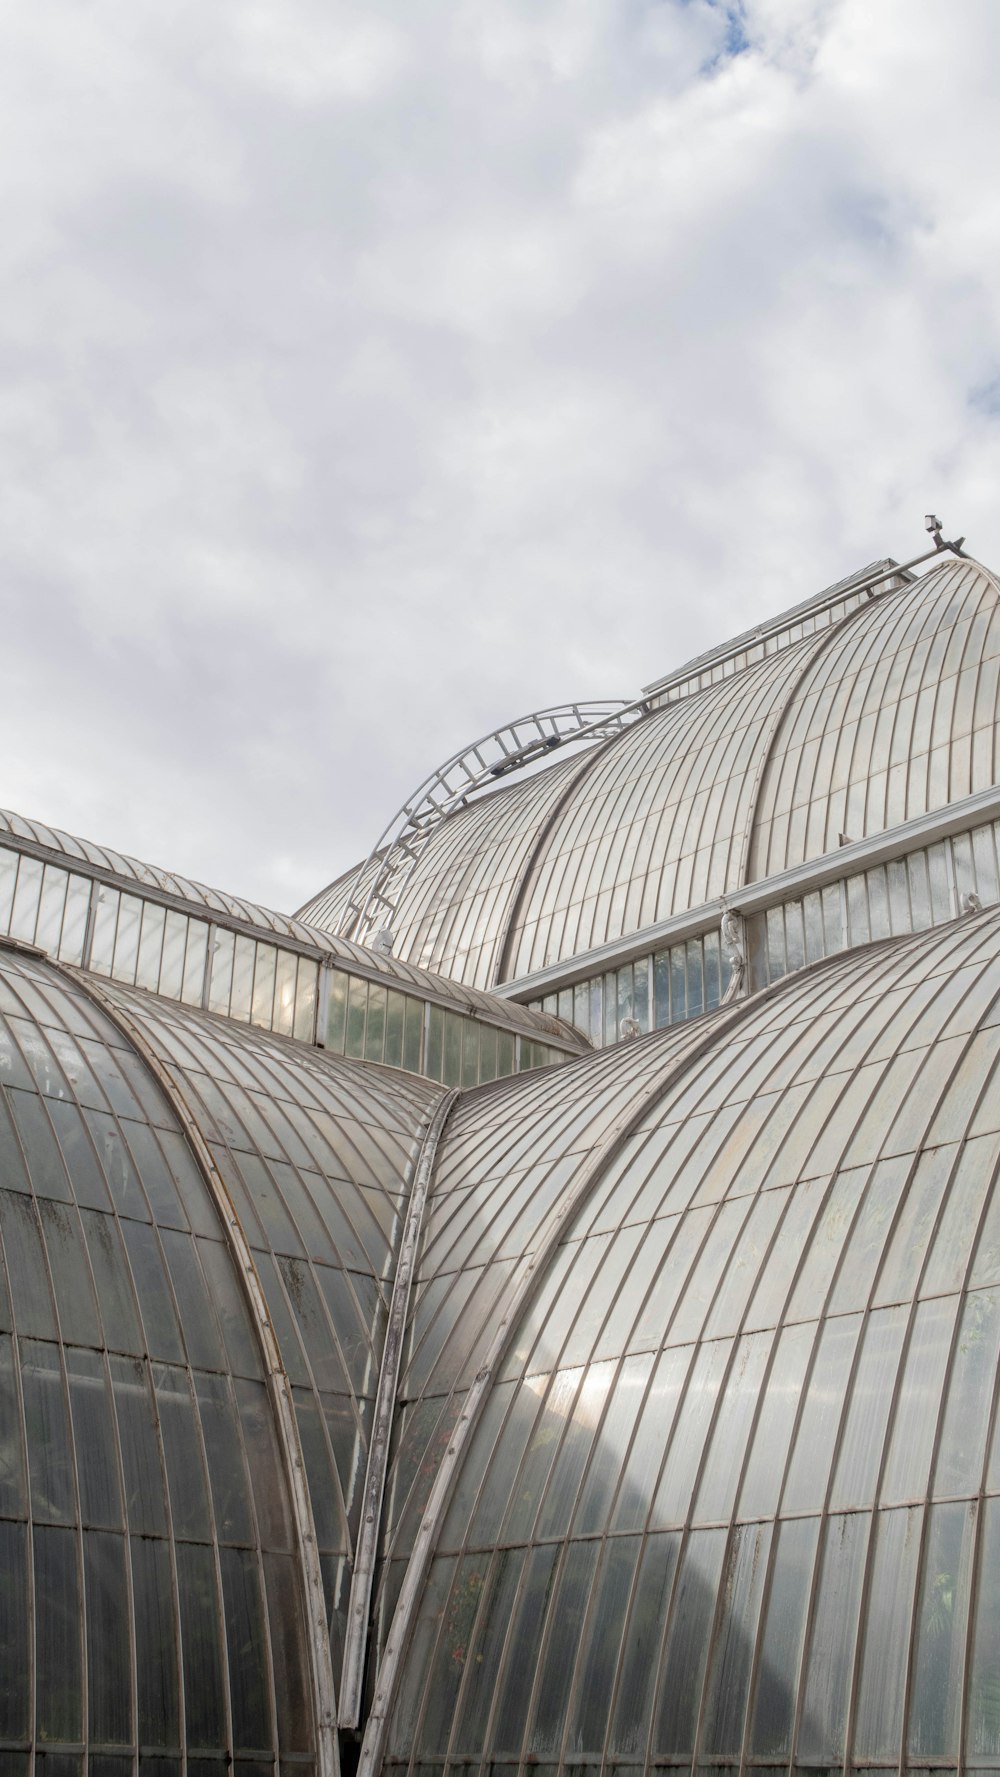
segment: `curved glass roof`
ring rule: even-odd
[[[998,774],[994,759],[998,619],[996,583],[978,563],[950,561],[909,585],[865,600],[834,624],[656,711],[612,742],[484,799],[444,821],[432,836],[404,893],[396,931],[396,953],[483,988],[532,974],[721,896],[750,880],[836,849],[842,833],[857,839],[991,785]],[[314,920],[334,920],[345,886],[305,909]]]
[[[474,803],[443,821],[421,854],[404,891],[401,919],[396,925],[397,949],[411,962],[485,990],[497,979],[511,905],[545,826],[565,791],[589,761],[576,755]],[[301,916],[318,925],[336,926],[347,907],[355,881],[352,873],[302,908]]]
[[[905,595],[873,604],[859,619],[844,625],[808,668],[790,696],[763,780],[756,814],[750,864],[750,877],[764,877],[837,848],[840,834],[856,839],[885,830],[994,784],[1000,774],[996,742],[998,671],[1000,667],[1000,601],[995,580],[974,562],[953,562],[920,581],[919,597]]]
[[[425,1250],[427,1273],[413,1311],[411,1371],[428,1397],[438,1376],[452,1404],[430,1446],[441,1452],[483,1356],[483,1274],[464,1298],[455,1280],[480,1260],[510,1269],[529,1248],[536,1191],[576,1200],[532,1287],[522,1271],[514,1327],[460,1462],[413,1619],[381,1768],[511,1767],[648,1769],[654,1763],[741,1768],[954,1764],[995,1761],[1000,1735],[995,1686],[1000,1538],[1000,1443],[995,1400],[1000,1342],[999,915],[825,962],[729,1014],[659,1036],[577,1064],[575,1116],[562,1077],[484,1090],[461,1106],[442,1143]],[[510,1234],[493,1232],[497,1204],[525,1178]],[[404,1482],[421,1462],[402,1435],[397,1463]]]
[[[109,983],[104,994],[132,1020],[171,1075],[221,1174],[254,1258],[295,1405],[325,1585],[336,1678],[344,1629],[351,1560],[356,1541],[372,1417],[411,1157],[441,1089],[419,1079],[325,1055]]]
[[[0,1644],[0,1756],[13,1772],[35,1740],[66,1770],[79,1770],[79,1756],[159,1754],[162,1773],[180,1773],[182,1754],[314,1764],[316,1713],[309,1686],[304,1604],[291,1501],[256,1334],[218,1211],[188,1146],[180,1119],[129,1043],[83,992],[47,966],[0,951]]]

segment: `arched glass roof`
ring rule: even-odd
[[[540,836],[565,790],[588,762],[577,757],[564,760],[529,778],[471,804],[442,822],[421,854],[405,890],[395,949],[410,962],[473,986],[486,989],[497,979],[510,909]],[[355,877],[345,877],[299,911],[301,919],[335,928],[349,902]]]
[[[121,1033],[82,992],[44,965],[4,952],[0,954],[0,1576],[0,1755],[9,1771],[28,1770],[25,1748],[37,1741],[61,1772],[79,1771],[80,1754],[130,1761],[141,1746],[165,1776],[181,1772],[184,1754],[314,1767],[317,1713],[310,1690],[302,1577],[296,1551],[291,1497],[266,1383],[261,1349],[219,1214],[176,1112]]]
[[[441,1089],[411,1076],[322,1055],[127,989],[108,986],[107,997],[126,1012],[173,1078],[225,1182],[256,1264],[294,1401],[322,1565],[336,1679],[380,1365],[410,1162]]]
[[[814,660],[792,692],[765,773],[756,815],[750,863],[750,877],[763,877],[837,848],[840,834],[856,839],[882,831],[992,785],[1000,775],[996,740],[1000,635],[1000,603],[994,578],[973,562],[954,562],[926,577],[917,596],[903,595],[873,604],[859,619],[845,624]]]
[[[396,916],[396,953],[480,987],[523,978],[733,891],[745,882],[835,850],[843,833],[858,839],[993,784],[999,619],[995,581],[976,563],[959,560],[933,570],[921,579],[863,602],[832,625],[652,713],[609,744],[490,796],[442,822],[422,854]],[[321,896],[304,910],[314,921],[335,920],[339,900]]]
[[[825,962],[746,1004],[691,1026],[575,1064],[575,1115],[563,1077],[484,1090],[462,1104],[442,1142],[412,1339],[427,1398],[437,1375],[452,1404],[428,1438],[435,1452],[460,1446],[454,1481],[433,1526],[433,1555],[408,1626],[385,1748],[373,1729],[367,1753],[387,1768],[592,1768],[784,1769],[995,1764],[1000,1746],[995,1678],[1000,1497],[996,1388],[1000,1342],[1000,968],[997,914]],[[467,1439],[457,1413],[484,1364],[484,1274],[464,1297],[456,1280],[483,1255],[499,1277],[506,1258],[513,1324]],[[531,1249],[536,1199],[573,1202],[530,1280],[518,1259]],[[520,1233],[493,1232],[498,1196],[520,1193]],[[401,1437],[401,1483],[420,1466]]]

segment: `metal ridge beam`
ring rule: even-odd
[[[725,662],[761,641],[765,642],[794,624],[834,606],[861,591],[869,591],[886,580],[909,576],[907,586],[889,589],[901,591],[918,584],[923,577],[910,573],[914,567],[947,554],[965,558],[965,552],[961,547],[964,537],[956,542],[939,541],[930,549],[904,563],[876,564],[872,569],[862,569],[848,581],[842,581],[787,611],[709,652],[692,660],[643,689],[646,697],[657,697],[671,687]]]
[[[870,835],[776,874],[739,887],[715,899],[526,976],[491,989],[498,997],[532,999],[581,981],[661,947],[700,935],[718,926],[726,908],[745,916],[760,912],[874,866],[896,860],[914,850],[1000,818],[1000,785],[995,785],[937,810],[925,813],[882,833]]]
[[[322,1573],[304,1460],[291,1391],[253,1254],[233,1201],[183,1091],[136,1021],[85,971],[47,957],[52,967],[68,976],[128,1040],[158,1084],[179,1121],[219,1215],[261,1349],[275,1424],[289,1486],[305,1608],[305,1635],[314,1708],[318,1777],[341,1777],[336,1729],[336,1704]]]
[[[355,1553],[341,1672],[339,1720],[342,1727],[358,1727],[372,1591],[397,1394],[410,1296],[423,1220],[437,1153],[446,1123],[460,1093],[453,1089],[436,1102],[428,1115],[418,1147],[408,1169],[409,1197],[393,1287],[380,1368],[363,1493],[361,1524]]]

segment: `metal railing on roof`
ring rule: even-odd
[[[489,788],[507,776],[539,761],[566,744],[607,740],[648,712],[646,699],[575,702],[527,714],[466,746],[429,775],[395,814],[355,874],[348,902],[338,925],[338,935],[363,944],[383,933],[383,948],[390,949],[389,935],[403,892],[432,833],[442,821],[465,805],[478,792]]]

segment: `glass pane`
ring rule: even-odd
[[[364,1053],[366,1060],[381,1062],[383,1058],[387,997],[387,990],[379,984],[370,983],[368,993],[368,1006]]]
[[[252,1023],[262,1028],[271,1029],[273,1020],[275,977],[278,953],[274,946],[258,944],[256,950],[250,1017]]]
[[[221,1655],[221,1619],[212,1549],[198,1545],[179,1543],[176,1549],[184,1680],[184,1697],[187,1738],[191,1747],[223,1750],[226,1744],[224,1683]]]
[[[425,1008],[423,1002],[411,996],[406,996],[405,1001],[403,1059],[403,1066],[410,1071],[417,1072],[421,1071],[421,1065]]]
[[[179,1738],[179,1716],[178,1647],[169,1545],[163,1541],[133,1537],[130,1544],[135,1622],[138,1723],[138,1740],[145,1745],[175,1746]]]
[[[112,1403],[101,1356],[96,1352],[69,1349],[66,1353],[82,1520],[87,1525],[114,1528],[123,1526],[123,1510],[120,1491],[117,1446]]]
[[[128,1744],[132,1738],[130,1686],[124,1681],[131,1665],[128,1597],[125,1560],[125,1539],[121,1536],[91,1531],[83,1534],[88,1670],[89,1726],[91,1741],[107,1744]]]
[[[235,940],[234,934],[214,927],[210,953],[210,979],[209,1008],[218,1014],[228,1015],[232,988]]]
[[[260,1580],[256,1553],[239,1549],[225,1548],[219,1551],[229,1660],[229,1682],[232,1716],[233,1743],[236,1749],[263,1750],[273,1744],[273,1732],[270,1718],[267,1657]]]
[[[920,1507],[878,1513],[871,1582],[868,1595],[863,1654],[859,1683],[860,1691],[855,1736],[855,1754],[864,1757],[898,1758],[900,1748],[902,1708],[922,1513]]]
[[[192,920],[188,922],[183,976],[181,988],[181,997],[186,1004],[198,1006],[202,1004],[204,990],[209,928],[204,922]]]
[[[166,909],[148,901],[143,903],[141,930],[137,959],[136,984],[147,990],[156,991],[158,987],[166,914]]]
[[[180,998],[183,980],[184,960],[188,920],[176,910],[170,909],[166,916],[160,974],[159,993],[174,1000]],[[237,943],[237,955],[239,951],[239,944],[249,942],[241,939]]]
[[[74,1530],[38,1527],[33,1532],[35,1611],[36,1732],[43,1740],[78,1742],[82,1737],[81,1603],[79,1582],[77,1536]]]
[[[986,1438],[1000,1352],[1000,1290],[978,1290],[966,1299],[959,1321],[947,1392],[947,1402],[934,1472],[934,1494],[938,1495],[978,1493],[981,1483]]]
[[[1000,1497],[984,1501],[980,1543],[978,1580],[967,1711],[966,1755],[994,1765],[1000,1762]]]
[[[619,1688],[609,1738],[609,1752],[643,1760],[656,1690],[657,1657],[668,1610],[681,1539],[679,1532],[650,1536],[644,1544],[631,1605],[623,1639]]]
[[[327,1014],[326,1047],[335,1053],[343,1053],[345,1048],[348,999],[348,977],[339,970],[332,969],[328,971],[329,993]]]
[[[838,1761],[844,1750],[847,1708],[853,1665],[862,1583],[870,1522],[868,1514],[857,1513],[828,1519],[822,1552],[819,1584],[804,1673],[801,1722],[797,1751],[799,1757],[823,1762]]]
[[[0,1589],[0,1670],[4,1674],[0,1687],[0,1734],[4,1739],[21,1740],[28,1738],[31,1732],[30,1718],[32,1645],[28,1601],[28,1559],[27,1526],[0,1518],[0,1573],[4,1576]]]
[[[398,1067],[402,1065],[405,1000],[402,995],[391,991],[387,993],[384,1059],[387,1065]]]
[[[286,1036],[292,1034],[295,1011],[295,989],[297,958],[294,953],[279,949],[276,953],[273,1004],[273,1029]]]
[[[21,1373],[29,1466],[32,1513],[36,1520],[61,1523],[75,1522],[77,1517],[70,1429],[58,1347],[30,1340],[21,1340]]]
[[[319,965],[301,956],[298,960],[295,994],[293,1034],[299,1041],[314,1042],[318,999]]]
[[[345,1053],[352,1058],[362,1058],[364,1054],[365,1029],[368,987],[367,982],[355,977],[351,977],[348,986],[348,999]]]
[[[253,939],[240,935],[236,937],[229,1014],[236,1019],[249,1022],[250,1014],[256,945]]]
[[[779,1528],[763,1635],[750,1733],[750,1750],[757,1755],[787,1758],[791,1746],[802,1646],[819,1531],[817,1517],[786,1521]]]
[[[943,1505],[930,1509],[917,1620],[912,1693],[909,1712],[908,1742],[911,1759],[954,1758],[958,1755],[958,1730],[969,1605],[969,1589],[976,1520],[975,1505]]]
[[[652,1749],[659,1755],[687,1755],[693,1751],[699,1706],[726,1546],[726,1532],[719,1530],[692,1531],[686,1547],[672,1602],[670,1623],[657,1685],[659,1700]]]

